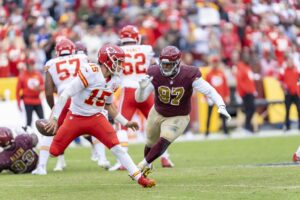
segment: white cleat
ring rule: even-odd
[[[53,171],[64,171],[62,170],[66,167],[66,163],[64,157],[58,157],[58,158],[55,168],[54,167]]]
[[[95,162],[99,160],[99,157],[96,151],[93,149],[92,152],[91,156],[91,160]]]
[[[107,160],[98,160],[98,166],[99,166],[107,170],[111,167],[109,166],[111,166],[109,161]]]
[[[120,164],[122,163],[117,162],[117,163],[108,169],[108,171],[114,171],[121,170],[125,170],[125,168]]]
[[[31,174],[36,175],[47,175],[47,172],[45,168],[41,167],[37,167],[36,169],[31,172]]]

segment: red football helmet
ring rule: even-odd
[[[4,149],[8,148],[12,144],[14,140],[12,132],[9,128],[4,127],[0,127],[0,147],[4,148]]]
[[[75,53],[78,54],[86,54],[87,56],[87,48],[82,42],[78,41],[75,43]]]
[[[165,76],[173,76],[179,72],[179,68],[181,59],[181,53],[177,47],[173,46],[168,46],[163,49],[162,49],[161,53],[159,57],[159,62],[161,73]]]
[[[98,54],[98,60],[99,64],[103,64],[112,74],[119,75],[122,73],[124,60],[125,60],[125,54],[123,50],[119,47],[115,45],[110,44],[106,44],[99,49]]]
[[[69,55],[74,53],[75,51],[75,44],[70,40],[66,38],[61,39],[59,42],[58,41],[55,47],[57,57],[58,56],[65,55]]]
[[[134,42],[138,44],[139,42],[140,44],[140,35],[138,30],[137,27],[130,25],[126,25],[128,26],[123,27],[119,33],[119,36],[121,40],[122,45],[123,44],[129,42]]]

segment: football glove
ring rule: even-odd
[[[227,112],[226,107],[225,105],[222,105],[218,107],[218,113],[219,113],[224,116],[225,116],[225,117],[227,120],[228,121],[232,120],[231,119],[231,117],[229,113]]]
[[[152,81],[153,77],[151,77],[147,75],[139,81],[139,85],[140,89],[144,90],[150,83]]]

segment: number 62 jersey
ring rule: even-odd
[[[145,76],[146,73],[149,66],[150,66],[151,60],[153,58],[154,54],[152,47],[149,45],[125,45],[120,47],[125,51],[125,60],[123,73],[121,77],[122,79],[122,83],[121,85],[124,89],[124,87],[131,88],[137,88],[138,86],[138,81]]]

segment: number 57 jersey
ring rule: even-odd
[[[138,81],[145,76],[146,73],[149,66],[150,66],[151,60],[153,58],[154,54],[152,47],[149,45],[124,45],[126,46],[121,46],[125,53],[125,60],[123,74],[121,78],[122,80],[122,87],[133,88],[137,88],[138,86]]]
[[[57,89],[59,96],[62,92],[77,75],[80,68],[80,67],[88,64],[87,56],[83,54],[74,54],[70,55],[62,56],[51,59],[45,64],[45,68],[44,68],[47,73],[47,70],[50,74]]]

